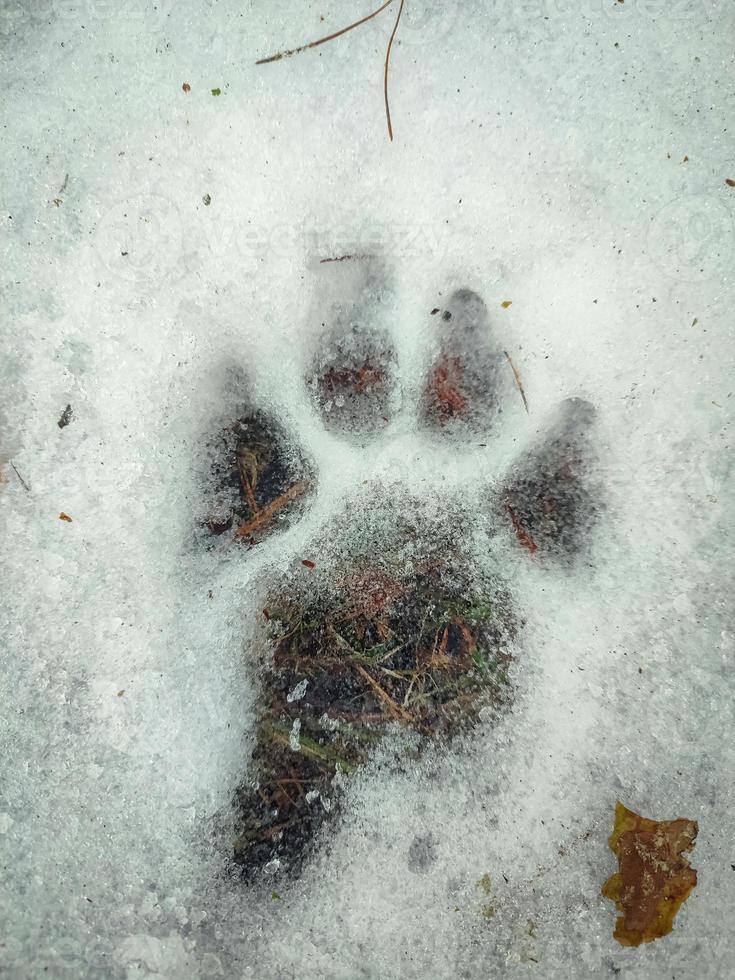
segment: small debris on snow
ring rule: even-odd
[[[670,821],[656,821],[642,817],[617,802],[614,829],[608,844],[619,860],[619,870],[606,881],[602,889],[603,896],[615,902],[619,913],[613,937],[623,946],[635,946],[661,938],[671,932],[676,914],[697,883],[697,874],[684,854],[692,848],[698,832],[697,822],[682,818]]]

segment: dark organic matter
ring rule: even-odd
[[[541,550],[571,557],[579,553],[589,539],[588,530],[600,505],[600,496],[590,482],[589,475],[593,452],[590,429],[596,412],[591,404],[581,399],[569,399],[562,404],[556,423],[520,463],[515,476],[505,493],[503,506],[519,543],[531,553]]]
[[[204,523],[213,534],[221,534],[233,528],[235,539],[252,544],[258,542],[278,527],[283,528],[300,512],[306,491],[314,486],[314,476],[307,460],[292,446],[282,425],[268,412],[253,409],[235,421],[223,434],[223,451],[218,456],[213,467],[213,478],[221,502]]]
[[[398,528],[392,557],[359,556],[341,564],[331,580],[290,581],[286,589],[268,599],[267,619],[272,659],[266,658],[263,673],[264,704],[251,763],[251,776],[236,795],[241,828],[235,848],[237,860],[249,876],[271,862],[292,873],[298,872],[321,825],[339,814],[347,777],[370,760],[387,735],[393,736],[392,746],[400,753],[401,733],[408,736],[403,750],[416,754],[436,740],[446,741],[474,726],[483,707],[497,708],[509,699],[510,646],[516,630],[508,594],[497,582],[474,582],[457,556],[428,547],[419,549],[407,564]]]

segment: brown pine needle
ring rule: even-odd
[[[522,398],[526,412],[529,413],[529,408],[523,385],[521,381],[519,373],[516,368],[511,357],[506,350],[504,353],[512,369],[515,381]]]
[[[337,38],[369,21],[378,15],[394,1],[392,0],[387,0],[380,7],[367,16],[332,34],[291,50],[283,51],[255,62],[258,65],[275,62],[292,56],[321,45]]]
[[[251,511],[251,517],[256,516],[260,510],[254,495],[254,488],[257,477],[257,463],[254,454],[250,453],[238,453],[236,461],[241,483],[249,506]],[[250,463],[251,471],[249,475],[246,471],[246,463]]]
[[[525,529],[518,515],[510,504],[506,504],[506,510],[510,518],[519,543],[533,554],[538,550],[538,546],[529,533]]]
[[[375,692],[379,699],[385,703],[390,714],[399,719],[407,723],[413,722],[413,717],[411,713],[397,704],[378,682],[360,665],[356,664],[355,666],[358,673],[368,682]]]
[[[389,136],[389,140],[393,141],[393,132],[388,90],[389,68],[391,54],[394,41],[401,19],[405,3],[405,0],[401,0],[398,13],[388,45],[386,55],[384,73],[384,93],[386,116]]]
[[[283,494],[265,507],[259,510],[257,514],[248,521],[240,525],[235,532],[235,538],[247,537],[268,522],[276,513],[293,500],[303,494],[307,487],[307,483],[302,481],[293,485]]]
[[[369,256],[365,254],[346,254],[341,256],[326,258],[320,260],[320,264],[339,263],[346,261],[361,260],[365,260],[369,258]]]

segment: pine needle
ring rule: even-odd
[[[384,74],[384,93],[386,116],[389,136],[389,140],[393,141],[393,132],[390,107],[388,87],[390,58],[394,41],[401,19],[405,3],[405,0],[401,0],[398,13],[388,45],[386,54]]]
[[[304,480],[295,484],[279,497],[260,510],[248,521],[240,525],[235,532],[235,538],[245,538],[250,536],[253,532],[269,522],[274,516],[280,510],[305,492],[307,484]]]
[[[538,546],[529,533],[525,529],[521,521],[516,512],[510,504],[506,504],[506,511],[510,518],[519,543],[533,554],[538,550]]]
[[[346,261],[361,260],[365,260],[369,258],[369,256],[365,254],[347,254],[341,256],[326,258],[320,260],[320,264],[339,263]]]
[[[405,723],[410,723],[414,720],[411,712],[397,704],[378,682],[360,665],[356,663],[355,668],[360,675],[367,681],[375,692],[379,699],[385,703],[389,711],[395,718],[399,719]]]
[[[393,0],[387,0],[380,7],[365,17],[334,33],[322,38],[291,50],[283,51],[255,62],[258,65],[275,62],[314,48],[337,38],[369,21],[377,16],[393,2]],[[386,64],[386,74],[387,72],[387,62]]]
[[[30,488],[19,472],[14,463],[11,462],[11,465],[17,476],[19,481],[26,491],[30,492]]]
[[[506,350],[504,353],[512,370],[516,385],[521,395],[527,415],[529,412],[529,407],[523,386],[520,377],[519,373],[516,368],[511,357]]]
[[[251,513],[251,517],[255,517],[258,513],[260,509],[255,498],[254,492],[257,482],[257,459],[255,454],[246,450],[242,450],[237,454],[236,461],[241,482]]]

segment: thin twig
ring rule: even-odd
[[[332,34],[291,50],[284,51],[256,61],[257,65],[265,64],[275,62],[321,45],[337,38],[374,18],[393,2],[393,0],[387,0],[379,8],[367,16]]]
[[[506,504],[506,510],[509,516],[518,540],[521,545],[529,550],[533,554],[538,550],[538,546],[531,536],[526,530],[516,512],[510,504]]]
[[[30,492],[30,488],[20,474],[15,465],[11,461],[11,465],[16,474],[21,484],[27,492]]]
[[[251,511],[251,517],[256,516],[260,510],[254,495],[254,489],[257,479],[257,461],[255,455],[248,452],[244,451],[238,453],[236,457],[237,466],[242,486],[249,506]],[[246,461],[245,456],[249,457],[249,461],[251,468],[251,474],[250,476],[245,472]]]
[[[282,793],[291,804],[296,809],[297,803],[293,798],[283,786],[283,781],[277,781],[276,785],[278,786],[280,793]]]
[[[283,494],[265,507],[258,511],[257,515],[247,522],[240,525],[235,532],[235,538],[248,537],[252,532],[268,522],[276,513],[293,500],[305,492],[308,483],[303,481],[293,485]]]
[[[356,254],[347,254],[341,256],[321,259],[319,264],[338,263],[350,260],[364,260],[370,257],[368,255]]]
[[[388,90],[389,66],[392,48],[398,29],[406,0],[401,0],[399,9],[395,24],[389,41],[386,54],[384,74],[384,94],[386,115],[389,137],[393,142],[393,133]]]
[[[504,353],[512,369],[516,384],[521,395],[527,415],[529,412],[529,407],[519,373],[516,368],[511,357],[506,350]]]
[[[407,707],[409,700],[416,678],[416,673],[414,673],[412,677],[409,685],[403,700],[403,707]]]
[[[410,712],[398,705],[377,681],[360,665],[356,663],[355,667],[358,672],[370,685],[378,696],[387,706],[391,714],[400,719],[405,723],[411,723],[414,719]]]

